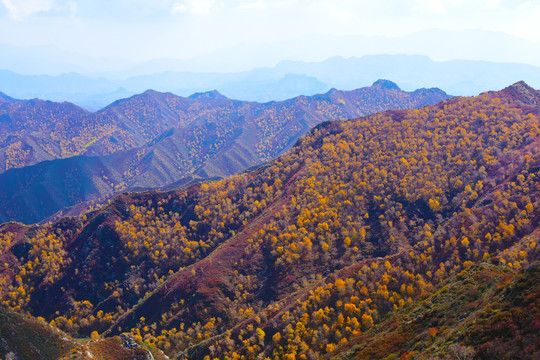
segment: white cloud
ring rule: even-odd
[[[540,42],[540,0],[284,0],[0,0],[0,43],[15,43],[26,46],[48,44],[80,52],[106,55],[115,54],[136,59],[159,57],[190,58],[222,48],[231,48],[246,43],[264,43],[293,42],[304,37],[342,36],[346,37],[359,36],[367,37],[380,36],[394,37],[437,28],[451,31],[473,29],[501,31]],[[322,54],[340,55],[337,45],[326,49],[313,47],[313,55],[322,60]],[[295,45],[288,46],[282,58],[288,58],[290,53],[300,53]],[[306,50],[305,61],[310,56]],[[351,42],[350,49],[357,46]]]
[[[345,19],[351,19],[352,17],[352,15],[346,11],[343,10],[337,7],[337,5],[333,4],[331,4],[329,5],[330,9],[330,15],[334,17]]]
[[[446,9],[445,5],[442,0],[417,0],[417,5],[413,7],[413,10],[420,13],[429,13],[442,14],[446,13]]]
[[[174,3],[171,9],[171,13],[175,14],[178,13],[184,13],[188,11],[188,7],[185,4],[181,3]]]
[[[417,12],[448,13],[452,11],[476,12],[488,10],[493,11],[510,11],[523,9],[531,4],[531,0],[448,0],[416,0],[412,2],[413,4],[412,9]]]
[[[512,19],[506,24],[508,32],[527,39],[540,42],[540,23],[537,21],[540,17],[540,3],[526,2],[519,7],[521,15]]]
[[[1,0],[2,3],[7,10],[9,14],[9,16],[16,20],[22,20],[36,13],[51,11],[54,7],[54,0]]]
[[[78,6],[76,2],[74,1],[68,1],[65,6],[71,16],[74,16],[78,11]]]
[[[191,13],[197,15],[208,15],[217,9],[217,5],[215,0],[186,0],[174,3],[171,9],[171,13]]]
[[[523,3],[518,6],[519,11],[520,10],[523,10],[531,8],[534,5],[529,1],[527,1]]]
[[[344,20],[352,19],[357,12],[357,4],[352,4],[348,2],[344,1],[328,0],[321,0],[310,5],[314,10],[318,11],[319,17],[323,18],[330,15],[330,18],[338,18]]]
[[[266,1],[262,0],[259,0],[255,1],[250,1],[241,3],[239,6],[240,9],[262,9],[266,8],[267,4]]]
[[[486,1],[485,5],[487,9],[491,9],[491,10],[499,8],[500,6],[501,1],[499,0],[490,0]]]

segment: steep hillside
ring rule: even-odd
[[[486,262],[469,267],[443,283],[441,288],[432,295],[405,306],[365,333],[357,335],[328,355],[343,359],[477,359],[537,359],[540,355],[540,345],[538,341],[540,326],[540,264],[536,262],[520,272],[513,271],[507,267]]]
[[[456,297],[455,314],[478,305],[469,303],[498,291],[492,280],[502,273],[512,276],[539,260],[540,216],[540,134],[536,90],[519,83],[504,90],[469,98],[456,98],[414,110],[394,110],[353,120],[322,123],[300,139],[290,151],[254,171],[167,192],[124,193],[100,210],[39,227],[10,223],[0,226],[1,295],[4,306],[43,317],[53,325],[76,336],[88,336],[93,330],[111,336],[126,332],[165,351],[169,356],[180,359],[258,359],[316,359],[364,349],[349,346],[377,340],[361,336],[406,308],[419,310],[429,298],[434,302],[449,291]],[[470,338],[458,339],[449,336],[456,329],[450,319],[441,319],[439,324],[452,326],[448,332],[440,331],[442,344],[470,347],[478,354],[493,354],[505,340],[479,322],[468,328]],[[487,287],[464,299],[443,282],[471,271],[473,284],[481,282],[482,270],[473,267],[487,260],[501,264],[485,276]],[[515,340],[512,350],[517,354],[529,351],[531,343],[538,343],[534,326],[517,318],[512,325],[488,314],[485,318],[488,323],[519,330],[508,335]],[[494,312],[516,307],[537,316],[537,287],[532,287],[530,295],[506,297],[505,303],[493,298]],[[425,350],[437,356],[447,350],[414,345],[413,339],[393,339],[388,335],[388,357],[396,352],[392,344],[401,342],[403,351]],[[423,322],[411,324],[422,328]]]
[[[55,359],[70,360],[85,360],[89,359],[110,360],[146,360],[150,359],[165,360],[166,358],[161,351],[151,347],[143,347],[129,336],[115,337],[104,339],[95,334],[92,339],[74,340],[67,335],[40,319],[36,319],[16,313],[0,306],[0,359],[37,360],[51,360]]]
[[[123,190],[156,188],[177,182],[187,177],[204,178],[229,176],[254,165],[268,161],[290,148],[295,141],[312,127],[325,120],[351,118],[387,109],[416,107],[437,102],[448,97],[443,91],[433,89],[405,93],[390,81],[378,81],[372,87],[346,92],[333,90],[326,94],[263,104],[243,102],[230,100],[216,92],[197,94],[187,98],[152,91],[117,102],[95,114],[86,113],[70,104],[57,104],[39,101],[17,103],[17,111],[8,114],[16,120],[6,122],[5,142],[6,146],[6,168],[10,167],[15,158],[24,158],[23,165],[42,159],[51,159],[81,153],[95,156],[78,156],[44,162],[0,174],[0,187],[7,190],[0,195],[0,221],[14,220],[29,223],[38,222],[65,208],[87,201],[95,200]],[[25,129],[20,125],[28,114],[33,115]],[[104,156],[98,155],[125,148],[132,148]],[[54,150],[44,154],[41,145]],[[71,149],[68,153],[62,153],[67,147]],[[54,140],[63,137],[59,144]]]
[[[70,103],[59,103],[39,100],[17,101],[5,96],[0,104],[0,136],[1,152],[0,171],[32,165],[41,161],[81,155],[106,155],[118,150],[125,150],[144,145],[172,128],[181,128],[194,123],[200,126],[209,123],[217,124],[244,121],[260,128],[268,143],[262,144],[258,150],[271,157],[273,151],[279,153],[282,149],[276,143],[277,149],[269,148],[274,138],[282,141],[279,131],[284,128],[297,126],[297,122],[306,121],[304,133],[311,127],[324,120],[355,117],[393,108],[411,108],[440,101],[449,97],[444,92],[435,89],[406,93],[396,87],[390,88],[379,87],[376,82],[374,86],[347,92],[332,91],[324,95],[312,97],[298,97],[290,100],[265,104],[230,100],[216,92],[209,92],[220,96],[197,95],[186,98],[167,93],[162,93],[151,90],[127,99],[120,100],[93,114]]]
[[[5,94],[1,92],[0,93],[0,102],[3,103],[7,103],[16,102],[17,100],[13,98],[12,98]]]
[[[68,339],[67,335],[55,329],[43,321],[32,319],[4,308],[0,306],[0,359],[58,359],[67,354],[78,345],[74,340]]]

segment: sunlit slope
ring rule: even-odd
[[[135,338],[154,344],[172,357],[183,359],[296,358],[314,359],[356,351],[349,345],[372,340],[361,337],[399,311],[420,306],[425,299],[436,299],[446,281],[486,261],[498,264],[496,271],[512,277],[538,260],[540,208],[539,92],[520,82],[504,90],[470,98],[454,98],[438,104],[414,110],[389,111],[349,121],[322,123],[300,139],[290,151],[253,171],[168,192],[125,193],[100,210],[44,226],[3,225],[0,263],[8,263],[2,270],[2,298],[6,306],[40,316],[71,335],[87,335],[96,330],[109,336],[130,331]],[[503,340],[474,328],[485,342],[440,338],[448,347],[453,343],[481,354],[481,344],[492,342],[497,349]],[[415,349],[413,342],[401,349],[443,355],[447,349],[431,349],[427,343]],[[493,276],[485,279],[492,288],[480,291],[475,301],[495,292]],[[528,342],[516,343],[515,353],[527,351]],[[398,351],[391,347],[389,337],[387,350],[388,356]],[[538,315],[537,307],[527,307],[533,317]],[[496,303],[495,312],[507,305]]]
[[[0,102],[0,169],[12,169],[0,175],[0,221],[39,222],[62,210],[69,214],[80,214],[74,206],[103,198],[122,191],[155,188],[176,183],[183,184],[203,178],[229,176],[252,166],[268,161],[289,149],[303,135],[314,126],[326,120],[348,119],[371,113],[393,108],[411,108],[444,100],[449,96],[437,89],[423,89],[412,92],[403,92],[392,82],[380,80],[370,87],[346,92],[335,90],[319,95],[263,104],[230,100],[216,92],[196,94],[188,98],[152,91],[119,101],[96,113],[89,113],[69,103],[55,103],[38,100]]]

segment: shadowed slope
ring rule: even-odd
[[[403,92],[395,84],[381,87],[382,81],[370,87],[347,92],[334,90],[325,94],[263,104],[230,100],[216,92],[197,94],[188,98],[152,91],[119,101],[96,113],[90,114],[70,104],[60,104],[38,101],[16,103],[6,115],[19,119],[5,132],[19,134],[6,137],[6,164],[11,164],[10,156],[28,156],[25,164],[35,162],[37,158],[50,159],[82,153],[90,155],[106,154],[119,149],[125,149],[106,156],[76,156],[10,170],[0,175],[0,186],[6,190],[0,197],[0,221],[16,220],[28,223],[39,222],[61,210],[81,203],[99,199],[126,190],[157,188],[189,178],[225,177],[269,160],[288,150],[297,139],[318,123],[331,119],[347,119],[387,109],[415,107],[449,98],[444,92],[436,89]],[[35,116],[22,129],[20,122],[29,115]],[[70,147],[69,154],[64,151],[66,146]],[[76,215],[75,207],[69,214]],[[54,117],[57,112],[63,117]],[[58,136],[66,137],[58,141]]]

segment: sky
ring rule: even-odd
[[[456,31],[474,29],[500,32],[540,43],[540,0],[166,0],[0,0],[0,44],[23,46],[52,46],[67,51],[100,57],[119,57],[135,61],[163,58],[187,59],[245,44],[285,42],[303,38],[361,36],[399,37],[422,31],[437,29]],[[285,60],[288,54],[279,54]]]

